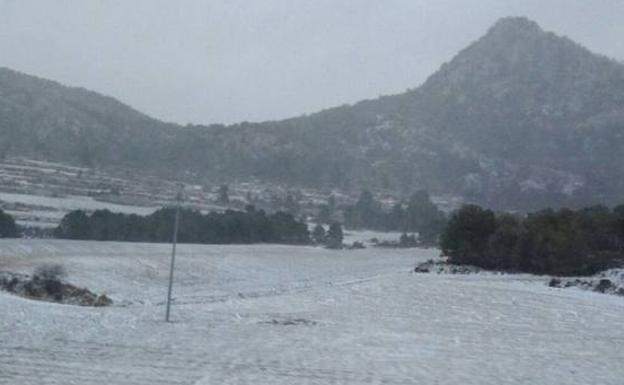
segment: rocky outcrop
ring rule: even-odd
[[[419,273],[425,273],[448,274],[469,274],[483,272],[484,270],[478,267],[469,265],[454,265],[450,264],[443,260],[429,260],[425,262],[420,264],[415,267],[414,272]]]
[[[562,278],[551,278],[547,285],[554,288],[573,288],[571,287],[607,294],[611,294],[624,296],[624,270],[615,269],[613,270],[609,270],[592,277],[580,278],[570,278],[566,279]]]
[[[30,275],[7,272],[0,272],[0,289],[1,289],[25,298],[70,305],[98,307],[112,305],[112,300],[104,294],[98,295],[84,288],[80,288],[57,279],[45,279],[36,275],[31,277]]]

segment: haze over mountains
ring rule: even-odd
[[[427,189],[433,193],[457,195],[496,208],[515,209],[616,202],[624,192],[624,64],[593,53],[567,39],[542,30],[536,23],[524,18],[504,18],[494,25],[486,35],[459,53],[419,87],[408,92],[330,109],[311,115],[276,122],[184,127],[152,119],[113,99],[82,89],[72,88],[0,68],[0,156],[20,156],[109,169],[131,168],[168,176],[181,169],[188,178],[224,181],[249,178],[322,188],[337,188],[356,191],[361,188],[386,189],[406,194],[417,189]]]

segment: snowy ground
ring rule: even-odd
[[[350,245],[354,242],[360,242],[368,246],[372,246],[373,244],[372,240],[376,239],[379,241],[393,241],[398,242],[402,234],[401,232],[384,232],[369,230],[356,231],[348,230],[344,230],[344,244]]]
[[[213,246],[183,245],[179,248],[172,324],[163,323],[169,249],[168,245],[28,240],[4,240],[0,242],[0,270],[28,272],[42,262],[61,262],[68,268],[70,281],[110,295],[118,304],[108,308],[82,308],[31,301],[0,292],[0,384],[330,384],[566,384],[623,384],[624,300],[620,297],[582,291],[547,288],[544,278],[525,276],[483,275],[460,276],[416,274],[410,272],[415,263],[436,256],[436,250],[399,249],[336,251],[307,247],[273,246]]]
[[[4,204],[14,205],[17,204],[23,206],[22,210],[14,210],[8,209],[4,211],[15,217],[18,224],[42,227],[56,227],[63,217],[68,212],[74,210],[83,210],[92,211],[100,209],[107,209],[114,212],[130,214],[148,215],[155,211],[157,207],[148,207],[116,204],[97,201],[91,197],[81,196],[51,197],[36,195],[0,192],[0,208]]]
[[[49,197],[36,195],[9,193],[0,192],[0,200],[10,203],[18,203],[26,205],[36,205],[48,207],[52,207],[59,210],[68,211],[81,209],[91,211],[101,209],[107,209],[114,212],[133,214],[147,215],[156,210],[156,207],[149,207],[125,205],[115,204],[107,202],[101,202],[89,197],[82,196],[56,197]]]

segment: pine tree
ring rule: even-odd
[[[318,244],[324,244],[326,241],[326,232],[323,226],[319,224],[318,224],[314,227],[313,231],[312,236],[314,242]]]
[[[218,195],[217,202],[221,204],[227,204],[230,202],[229,195],[229,189],[228,185],[221,185],[218,190]]]
[[[17,237],[17,227],[14,220],[10,215],[5,213],[0,209],[0,238],[13,238]]]
[[[327,235],[327,248],[337,249],[342,248],[343,237],[343,233],[342,226],[338,223],[332,223],[329,228]]]

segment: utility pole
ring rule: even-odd
[[[176,198],[176,207],[174,225],[172,246],[172,250],[170,266],[169,281],[167,298],[166,309],[166,317],[165,321],[170,323],[170,311],[172,292],[175,261],[177,240],[180,216],[180,208],[183,197],[183,185],[180,184],[178,187],[178,192]]]

